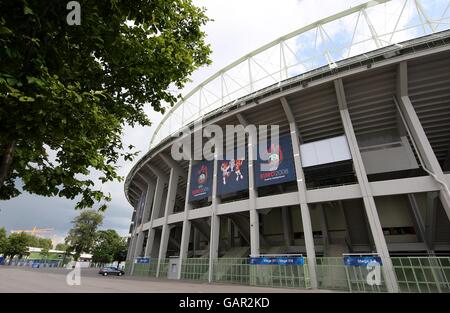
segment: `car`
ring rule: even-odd
[[[99,274],[104,276],[113,275],[121,276],[125,274],[125,272],[124,271],[114,267],[104,267],[100,269]]]

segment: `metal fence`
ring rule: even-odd
[[[213,260],[212,265],[213,270],[212,281],[218,283],[226,283],[246,285],[290,288],[309,288],[309,276],[307,270],[307,266],[295,265],[251,265],[248,258],[220,258]],[[183,262],[182,269],[182,279],[204,280],[208,280],[208,267],[209,259],[188,259]]]
[[[209,258],[189,258],[184,260],[183,260],[181,268],[181,279],[188,280],[196,280],[207,281],[209,272]]]
[[[343,261],[343,257],[322,257],[316,259],[317,264],[316,269],[319,289],[324,289],[354,292],[387,292],[387,288],[385,282],[383,272],[380,268],[380,284],[369,285],[367,282],[367,275],[369,274],[369,270],[363,266],[346,266]]]
[[[443,292],[444,293],[450,293],[450,257],[394,257],[392,260],[396,274],[400,292],[429,293]]]
[[[212,283],[220,283],[270,287],[309,289],[311,287],[306,257],[304,265],[255,265],[249,263],[249,258],[220,258],[212,260]],[[450,257],[392,257],[391,260],[396,274],[400,292],[437,293],[450,293]],[[342,257],[318,257],[316,261],[316,268],[318,288],[330,290],[350,292],[387,292],[382,270],[380,284],[371,286],[367,282],[368,269],[362,265],[358,267],[345,265]],[[208,281],[209,271],[209,258],[189,258],[182,261],[181,269],[181,279],[186,280]],[[133,275],[156,277],[158,259],[151,259],[149,264],[135,264]],[[167,278],[169,263],[169,259],[161,259],[159,278]],[[126,273],[130,275],[131,262],[126,262]]]

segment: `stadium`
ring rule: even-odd
[[[133,209],[126,270],[127,274],[234,284],[311,289],[326,289],[356,292],[450,292],[450,29],[450,1],[427,1],[393,0],[389,1],[370,1],[296,30],[242,57],[197,86],[167,113],[152,137],[149,150],[132,169],[125,182],[125,194]],[[205,146],[194,143],[195,136],[210,125],[217,125],[225,132],[226,126],[279,125],[280,141],[267,147],[277,166],[263,173],[259,166],[266,161],[251,157],[263,133],[227,137],[215,147],[212,160],[174,159],[172,148],[182,132],[192,139],[191,152],[202,151]],[[221,158],[231,148],[247,147],[246,160]]]

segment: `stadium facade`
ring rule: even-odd
[[[153,138],[149,152],[136,164],[126,179],[125,188],[126,197],[134,208],[130,233],[127,269],[129,274],[178,279],[188,279],[265,286],[336,289],[353,291],[424,292],[450,292],[450,39],[448,5],[439,20],[423,21],[416,26],[425,32],[394,44],[385,40],[370,22],[371,10],[396,4],[403,9],[412,2],[422,10],[418,1],[382,1],[378,6],[372,1],[333,16],[284,37],[244,57],[220,72],[185,97],[164,119]],[[214,160],[174,160],[171,148],[183,126],[193,138],[209,125],[219,125],[225,134],[226,125],[279,125],[280,139],[277,145],[267,145],[278,167],[261,172],[258,167],[266,161],[251,157],[261,135],[248,134],[243,139],[227,138],[215,148]],[[350,16],[366,20],[369,39],[375,46],[362,53],[349,53],[339,59],[326,46],[326,25]],[[311,31],[325,34],[315,48],[324,62],[301,67],[290,66],[282,47],[289,49],[288,40]],[[264,69],[266,76],[252,77],[251,70],[259,65],[257,56],[275,47],[278,51],[279,70]],[[248,66],[249,78],[233,91],[224,82],[233,70],[242,65]],[[231,142],[235,147],[248,147],[246,160],[221,160]],[[369,259],[379,263],[381,281],[371,284],[367,281],[372,269],[357,263]],[[222,82],[217,98],[208,98],[208,84]],[[202,150],[204,146],[192,143],[192,151]],[[388,32],[390,39],[402,29]],[[195,94],[199,94],[198,103],[192,104]],[[163,135],[162,129],[170,124],[171,128]],[[199,130],[194,127],[200,120],[203,128]],[[355,46],[355,31],[349,47]]]

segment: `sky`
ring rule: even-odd
[[[283,0],[279,1],[267,0],[193,0],[195,5],[206,8],[206,14],[214,20],[203,27],[207,35],[206,39],[213,51],[211,55],[212,64],[207,67],[199,68],[191,77],[192,82],[188,84],[182,92],[184,94],[210,76],[219,70],[243,55],[279,37],[322,18],[356,5],[366,2],[365,0],[321,0],[319,5],[317,0]],[[9,231],[13,229],[31,229],[35,226],[41,228],[54,228],[49,236],[55,242],[61,242],[71,227],[71,220],[81,212],[74,210],[75,202],[63,198],[53,197],[43,197],[24,193],[18,197],[8,201],[0,201],[0,227],[4,226]],[[111,193],[113,199],[104,215],[103,229],[111,228],[117,230],[123,236],[128,234],[131,217],[133,209],[126,199],[123,190],[123,182],[115,182],[103,185],[101,190]],[[162,116],[147,107],[146,111],[154,125],[150,127],[125,127],[123,134],[123,140],[126,145],[132,144],[141,151],[139,157],[132,162],[121,162],[119,172],[121,176],[126,176],[132,167],[143,154],[148,150],[151,137]]]

